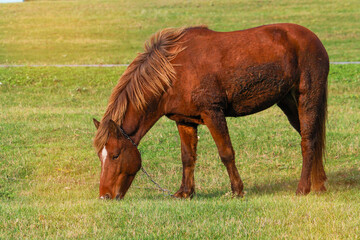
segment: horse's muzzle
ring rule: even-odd
[[[99,197],[99,199],[104,200],[111,199],[111,194],[110,193],[106,193],[105,195]]]

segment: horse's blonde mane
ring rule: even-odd
[[[129,102],[131,102],[136,109],[142,111],[146,107],[149,96],[159,98],[171,85],[175,77],[175,70],[170,61],[174,59],[178,53],[184,49],[180,41],[185,32],[186,28],[178,28],[174,29],[164,29],[154,34],[145,44],[145,51],[137,56],[125,71],[114,88],[110,97],[107,109],[102,119],[94,140],[94,145],[98,153],[107,142],[108,134],[108,124],[111,119],[119,125],[122,124]]]

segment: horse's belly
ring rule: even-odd
[[[294,87],[294,79],[290,79],[279,69],[276,71],[262,71],[258,69],[253,69],[253,71],[248,72],[244,75],[240,75],[230,81],[230,84],[227,84],[226,91],[228,102],[226,110],[226,115],[231,116],[242,116],[252,114],[268,108],[280,101],[290,90],[293,85]]]
[[[226,116],[243,116],[252,114],[266,109],[270,107],[280,101],[286,94],[282,93],[276,96],[272,95],[261,96],[257,97],[243,98],[236,99],[232,102],[229,103],[227,107],[225,112]]]

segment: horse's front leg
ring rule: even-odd
[[[183,168],[183,173],[181,186],[179,190],[173,196],[180,198],[184,198],[193,197],[195,190],[194,175],[194,171],[196,159],[196,151],[198,139],[197,134],[197,124],[187,124],[177,123],[177,125],[181,141],[181,153]]]
[[[232,191],[235,196],[243,196],[243,184],[235,164],[235,156],[233,148],[231,142],[226,121],[224,113],[222,111],[218,111],[212,110],[214,111],[208,111],[204,112],[201,116],[209,130],[217,146],[219,153],[221,159],[226,168],[230,178],[231,186]]]

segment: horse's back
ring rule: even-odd
[[[184,37],[184,41],[186,49],[180,56],[180,61],[191,68],[205,68],[206,72],[214,72],[236,67],[245,67],[277,62],[284,64],[289,63],[297,64],[300,58],[309,50],[314,52],[318,55],[328,56],[325,49],[320,41],[315,34],[306,28],[299,25],[298,24],[277,24],[267,25],[249,29],[229,32],[218,32],[202,27],[189,28]]]
[[[193,110],[200,111],[207,108],[222,107],[228,116],[238,116],[251,114],[267,108],[281,100],[293,87],[298,86],[301,72],[301,64],[312,58],[312,54],[318,59],[322,58],[325,65],[328,60],[326,52],[319,39],[309,30],[296,24],[273,24],[240,31],[228,32],[218,32],[202,27],[188,29],[184,37],[184,41],[186,48],[174,61],[176,68],[179,82],[174,84],[181,93],[182,102],[188,106],[193,106]]]

